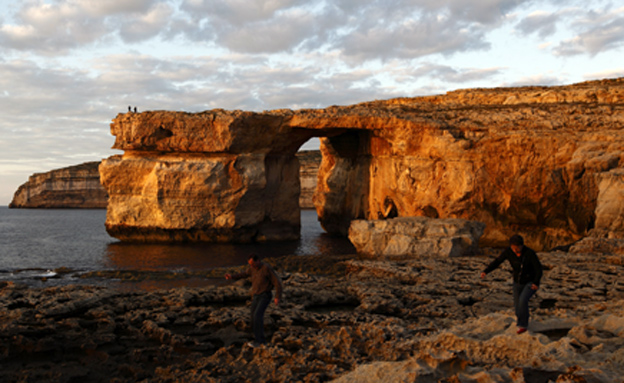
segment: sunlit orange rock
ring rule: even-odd
[[[300,187],[295,153],[310,137],[321,137],[322,159],[314,201],[322,225],[328,232],[346,236],[351,220],[384,218],[388,211],[399,217],[420,216],[474,220],[486,223],[483,244],[504,244],[511,233],[522,232],[529,245],[539,249],[570,243],[584,236],[599,223],[604,228],[620,228],[621,214],[613,214],[610,190],[599,185],[607,174],[612,182],[621,182],[624,159],[624,78],[556,87],[534,87],[460,90],[437,96],[397,99],[315,110],[277,110],[260,113],[216,110],[193,114],[178,112],[152,112],[119,114],[110,127],[116,138],[114,148],[126,151],[123,156],[104,161],[100,169],[110,199],[107,227],[111,234],[125,240],[265,240],[295,238],[298,232],[297,202]]]

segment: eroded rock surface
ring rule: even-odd
[[[100,182],[100,177],[98,169],[99,162],[88,162],[78,165],[54,170],[44,173],[37,173],[30,176],[28,181],[19,187],[15,193],[9,207],[14,208],[107,208],[107,194]]]
[[[267,310],[266,330],[272,342],[264,348],[253,349],[245,345],[251,338],[248,322],[249,300],[246,281],[205,288],[182,288],[167,290],[123,292],[112,288],[81,286],[35,289],[4,283],[0,291],[0,380],[4,382],[79,381],[102,382],[244,382],[326,382],[337,378],[341,382],[377,382],[377,376],[390,381],[492,381],[510,383],[548,376],[551,381],[573,381],[620,382],[624,364],[624,260],[621,255],[538,253],[546,269],[539,292],[531,301],[532,313],[528,334],[516,335],[508,270],[500,269],[481,281],[479,273],[496,254],[442,259],[433,257],[398,262],[349,259],[338,260],[300,257],[269,260],[284,277],[284,302]],[[318,275],[297,271],[297,262],[307,262],[328,272],[342,270],[342,275]]]
[[[300,182],[301,190],[299,200],[299,206],[303,209],[315,209],[313,198],[315,193],[317,184],[318,172],[322,158],[321,157],[320,151],[316,150],[297,151],[297,156],[300,166]]]
[[[300,189],[294,153],[311,137],[321,137],[322,160],[314,202],[322,224],[329,233],[346,236],[352,220],[384,218],[389,210],[396,217],[421,216],[481,221],[487,225],[481,242],[485,245],[502,245],[512,233],[521,232],[529,245],[537,249],[548,249],[571,243],[587,235],[594,227],[608,231],[621,228],[621,195],[608,185],[621,184],[624,159],[624,78],[556,87],[534,87],[460,90],[438,96],[396,99],[314,110],[276,110],[259,113],[217,110],[193,114],[178,112],[150,112],[121,114],[112,121],[111,132],[116,138],[114,148],[125,151],[124,155],[104,161],[100,173],[111,200],[107,226],[112,235],[125,240],[251,240],[284,239],[296,236],[298,221],[294,213]]]
[[[99,166],[100,161],[85,163],[44,173],[33,174],[28,181],[17,190],[10,205],[11,208],[106,208],[108,199],[107,193],[100,182]],[[295,156],[299,159],[301,192],[299,200],[299,206],[304,209],[314,209],[313,197],[316,187],[318,170],[321,160],[320,151],[316,150],[298,151]]]
[[[359,254],[376,258],[405,258],[429,256],[448,257],[454,257],[476,253],[479,240],[483,233],[486,224],[479,222],[457,219],[438,219],[423,217],[403,217],[394,219],[368,221],[362,220],[353,220],[349,229],[349,238]]]

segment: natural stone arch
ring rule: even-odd
[[[624,237],[619,196],[610,185],[621,185],[624,162],[624,80],[620,79],[557,87],[538,87],[462,90],[437,96],[388,100],[315,110],[277,110],[260,113],[216,110],[193,114],[180,112],[150,112],[119,114],[110,127],[116,139],[114,147],[125,152],[102,162],[100,176],[110,197],[106,225],[110,234],[124,240],[182,240],[239,241],[292,239],[298,236],[300,221],[296,197],[299,190],[295,152],[311,137],[321,137],[322,161],[315,204],[322,225],[329,233],[345,235],[351,219],[376,219],[391,213],[399,217],[422,216],[475,220],[486,223],[482,243],[500,246],[513,232],[521,232],[529,244],[538,250],[571,243],[599,229],[603,236]]]

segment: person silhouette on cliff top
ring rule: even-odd
[[[497,268],[507,259],[512,267],[513,283],[513,294],[515,313],[517,318],[518,334],[521,334],[527,331],[529,320],[529,301],[539,288],[541,278],[543,271],[542,265],[539,260],[535,251],[524,245],[524,241],[522,236],[515,234],[509,238],[510,247],[506,248],[494,261],[492,261],[480,275],[482,280],[486,275]]]
[[[248,258],[249,268],[244,272],[235,275],[225,274],[225,278],[229,280],[232,279],[236,280],[250,277],[252,285],[251,290],[252,300],[250,317],[251,327],[254,333],[255,341],[248,344],[252,347],[258,347],[266,343],[264,331],[264,315],[266,310],[272,299],[272,289],[275,288],[276,294],[274,302],[277,306],[280,303],[283,289],[281,280],[269,264],[262,262],[257,254],[251,254]]]

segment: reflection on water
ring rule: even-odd
[[[354,254],[355,250],[347,238],[328,236],[321,228],[315,210],[302,210],[301,215],[301,239],[296,241],[258,244],[133,244],[121,243],[107,234],[105,228],[106,211],[102,209],[10,209],[0,206],[0,281],[18,281],[37,286],[49,286],[73,283],[91,283],[82,278],[86,273],[106,271],[153,271],[158,272],[203,271],[215,268],[236,266],[246,264],[248,253],[256,253],[264,257],[276,257],[288,255],[335,255]],[[142,289],[182,285],[206,284],[206,280],[187,280],[183,281],[132,282]],[[97,280],[93,283],[116,284],[113,280]]]
[[[301,215],[301,239],[295,241],[262,243],[256,244],[228,244],[206,243],[172,244],[138,244],[115,242],[107,245],[106,263],[107,268],[126,270],[142,270],[157,271],[161,270],[182,271],[191,271],[234,266],[245,264],[250,253],[254,253],[264,257],[277,257],[289,255],[330,255],[353,254],[355,250],[347,238],[335,237],[325,233],[318,222],[316,212],[312,210],[302,210]]]

